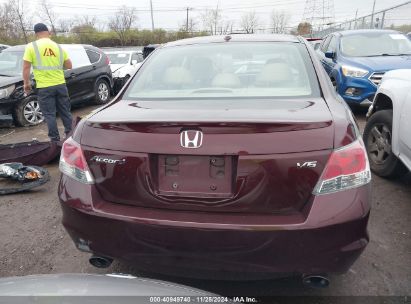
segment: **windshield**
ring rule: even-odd
[[[0,53],[0,75],[13,76],[18,76],[22,74],[23,55],[23,51],[4,51]]]
[[[397,33],[385,33],[378,32],[374,33],[367,33],[345,36],[341,40],[341,51],[343,55],[351,57],[383,56],[386,55],[397,55],[404,54],[411,55],[411,43],[405,35]]]
[[[286,97],[319,96],[319,90],[314,70],[305,46],[299,43],[275,42],[236,42],[232,43],[216,43],[171,47],[160,49],[152,54],[143,66],[141,72],[133,81],[126,92],[125,99],[176,98],[187,98],[194,99],[198,98],[247,97]]]
[[[129,62],[130,54],[128,53],[108,53],[107,55],[109,58],[111,64],[128,64]]]

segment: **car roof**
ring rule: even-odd
[[[126,50],[122,51],[120,50],[118,51],[105,51],[106,54],[117,54],[130,53],[128,54],[135,53],[142,53],[142,51],[140,50],[136,50],[134,51],[130,50]]]
[[[297,43],[302,41],[297,37],[292,35],[272,34],[232,34],[228,35],[208,36],[197,37],[179,40],[165,44],[164,47],[185,45],[200,44],[219,43],[228,42],[292,42]]]
[[[3,52],[24,51],[26,46],[27,45],[19,45],[15,46],[12,46],[4,50],[3,51]],[[84,48],[89,48],[97,50],[101,50],[91,45],[79,44],[60,44],[61,46],[74,47],[78,47],[82,46]]]
[[[340,31],[336,33],[339,34],[342,36],[349,36],[358,34],[377,33],[391,33],[400,34],[399,32],[394,30],[378,29],[362,29],[358,30],[350,30]]]

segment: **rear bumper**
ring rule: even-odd
[[[368,244],[367,224],[369,213],[368,197],[369,193],[369,185],[342,193],[318,197],[308,204],[301,215],[292,217],[273,215],[231,215],[159,210],[120,205],[103,201],[93,187],[82,185],[64,176],[58,189],[63,213],[63,224],[79,249],[121,260],[134,264],[142,270],[167,274],[210,279],[254,279],[273,278],[290,274],[308,274],[341,273],[346,272]]]

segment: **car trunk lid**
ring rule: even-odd
[[[293,100],[266,100],[250,102],[234,101],[160,101],[121,101],[110,106],[110,110],[103,110],[90,117],[83,128],[81,143],[91,171],[96,181],[96,186],[103,198],[112,202],[155,208],[224,212],[270,212],[281,213],[298,212],[311,196],[312,191],[333,148],[333,127],[331,115],[325,102],[321,98],[309,101]],[[203,135],[201,146],[196,149],[182,147],[182,135],[186,130],[190,141],[198,131]]]

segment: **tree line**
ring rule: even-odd
[[[55,40],[61,43],[79,43],[90,44],[100,47],[129,46],[163,43],[174,40],[197,36],[212,35],[218,35],[238,32],[247,33],[269,32],[274,33],[290,33],[289,20],[289,15],[282,11],[273,11],[270,16],[268,24],[263,22],[254,11],[247,12],[242,15],[239,21],[234,21],[227,18],[219,7],[204,10],[197,16],[181,20],[178,30],[167,30],[159,28],[152,31],[138,27],[138,11],[133,7],[122,6],[106,20],[98,20],[95,16],[85,15],[80,15],[75,18],[67,18],[57,13],[50,0],[40,0],[35,9],[27,7],[24,0],[10,0],[0,5],[0,43],[13,45],[24,44],[33,40],[35,35],[32,31],[35,16],[49,26]]]

